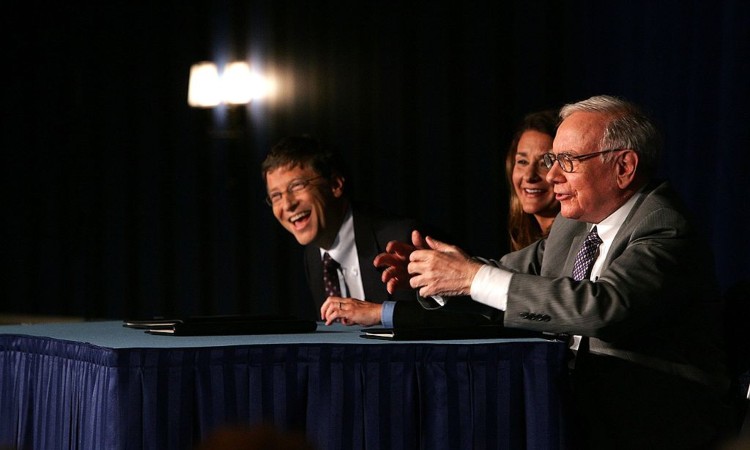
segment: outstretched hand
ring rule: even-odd
[[[419,231],[415,230],[412,233],[412,244],[396,241],[391,241],[387,244],[385,252],[376,256],[373,263],[376,267],[384,269],[381,276],[381,281],[386,284],[387,291],[392,294],[397,290],[411,288],[409,283],[410,277],[407,267],[409,263],[410,254],[417,249],[428,248],[425,240]]]
[[[427,249],[417,249],[411,252],[409,256],[410,261],[407,267],[410,278],[410,286],[419,290],[419,294],[424,297],[436,295],[450,296],[469,295],[472,281],[482,265],[480,262],[472,260],[467,253],[456,246],[447,244],[428,236],[425,240]]]

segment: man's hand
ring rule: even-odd
[[[375,257],[373,264],[379,268],[384,268],[381,277],[381,281],[386,284],[387,291],[392,294],[397,290],[410,289],[409,281],[410,277],[407,268],[409,261],[410,254],[417,249],[427,248],[427,244],[419,231],[414,230],[412,233],[412,244],[395,241],[389,242],[386,247],[386,252],[380,254]]]
[[[482,266],[479,262],[470,259],[469,255],[459,248],[439,241],[428,236],[425,241],[429,249],[411,251],[408,267],[411,288],[419,289],[419,294],[423,297],[438,295],[448,296],[469,295],[473,278]]]
[[[369,326],[381,324],[382,305],[358,299],[331,296],[326,299],[320,310],[322,320],[328,325],[334,322],[338,319],[343,325],[356,325]]]

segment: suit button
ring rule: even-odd
[[[521,318],[528,319],[530,315],[528,312],[521,312],[519,315]]]
[[[551,318],[550,316],[545,314],[544,316],[543,314],[543,320],[544,322],[548,322],[552,319]]]

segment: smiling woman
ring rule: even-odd
[[[560,209],[560,203],[556,200],[551,184],[546,181],[547,169],[544,163],[544,155],[551,148],[558,120],[556,111],[548,110],[528,114],[521,122],[512,141],[506,157],[506,175],[510,186],[509,217],[508,228],[512,250],[518,250],[547,235],[554,219]]]

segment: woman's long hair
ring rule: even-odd
[[[516,193],[512,178],[519,141],[524,132],[532,130],[554,137],[559,121],[557,110],[546,110],[528,114],[524,117],[515,133],[506,156],[505,165],[506,176],[509,186],[509,214],[508,229],[510,240],[511,250],[516,251],[529,245],[548,234],[550,230],[542,230],[537,221],[533,216],[524,212],[521,202]]]

